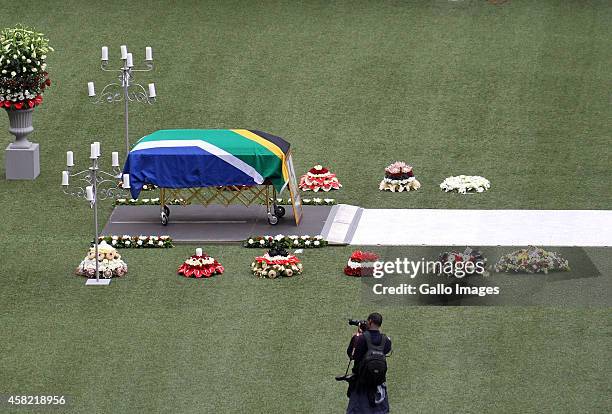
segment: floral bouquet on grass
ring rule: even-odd
[[[453,251],[441,253],[437,262],[441,264],[440,269],[436,269],[437,274],[440,275],[453,276],[457,278],[461,278],[475,274],[484,275],[489,275],[485,272],[487,260],[481,252],[468,247],[463,252]]]
[[[215,259],[209,256],[205,252],[200,255],[194,255],[190,257],[178,268],[177,273],[186,277],[203,278],[209,278],[215,275],[221,275],[224,271],[224,267]]]
[[[372,252],[356,250],[351,255],[349,259],[347,264],[344,269],[344,273],[349,276],[361,277],[364,276],[373,276],[374,264],[379,258],[378,255]]]
[[[299,188],[304,191],[315,191],[313,192],[323,191],[327,192],[331,190],[337,190],[342,186],[339,182],[335,174],[331,173],[328,169],[320,165],[316,165],[300,178]]]
[[[251,265],[251,269],[254,275],[260,278],[266,278],[273,279],[283,277],[291,277],[302,273],[302,264],[297,257],[288,253],[287,250],[281,247],[271,248],[265,255],[256,257],[254,261]]]
[[[479,176],[472,176],[461,175],[448,177],[439,185],[441,189],[446,192],[451,192],[453,191],[462,194],[466,194],[470,192],[482,193],[490,188],[490,182],[486,178]]]
[[[378,187],[382,191],[401,192],[405,191],[408,192],[412,190],[418,190],[421,186],[420,182],[415,177],[413,171],[413,167],[403,162],[396,161],[385,168],[385,176]]]
[[[261,236],[250,236],[243,244],[243,246],[249,248],[272,248],[276,247],[291,248],[318,248],[326,246],[329,243],[323,239],[323,236],[319,235],[313,237],[308,235],[299,236],[295,235],[287,236],[281,234],[274,236],[267,235]]]
[[[160,205],[160,198],[151,198],[135,199],[117,198],[114,202],[115,205],[128,205],[132,206],[149,205]],[[190,203],[181,198],[176,198],[178,199],[165,200],[165,205],[185,205]]]
[[[503,256],[499,260],[494,266],[495,272],[535,273],[542,273],[547,274],[551,271],[570,271],[569,262],[556,252],[550,252],[531,245],[528,249],[521,249]]]
[[[98,255],[97,259],[98,263],[98,269],[101,277],[106,278],[119,277],[124,276],[127,272],[127,265],[121,258],[116,249],[108,244],[104,240],[98,244]],[[96,264],[95,247],[91,247],[86,257],[80,264],[76,270],[75,274],[91,278],[95,278],[96,276],[95,272]]]
[[[125,235],[121,236],[115,235],[109,236],[99,236],[99,242],[103,241],[110,244],[115,248],[170,248],[174,247],[171,237],[167,235],[157,236],[135,236]]]
[[[314,205],[318,206],[325,205],[329,206],[330,205],[336,205],[337,203],[336,199],[330,198],[301,198],[302,205]],[[278,198],[275,200],[271,198],[270,201],[276,201],[276,205],[291,205],[293,204],[291,199]]]

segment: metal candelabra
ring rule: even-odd
[[[96,95],[94,82],[88,82],[88,94],[94,104],[110,103],[111,104],[124,102],[124,117],[126,157],[130,150],[129,133],[129,102],[136,102],[152,104],[156,101],[156,92],[154,83],[149,83],[147,89],[140,84],[135,82],[133,76],[135,72],[148,72],[154,69],[151,46],[145,49],[145,68],[141,69],[134,68],[132,53],[128,53],[127,46],[121,45],[121,54],[122,66],[118,69],[108,69],[108,47],[102,47],[101,70],[105,72],[117,72],[119,83],[115,82],[106,85],[100,94]]]
[[[67,170],[62,172],[62,189],[64,194],[89,201],[94,217],[95,268],[96,280],[88,279],[86,285],[109,285],[110,279],[100,279],[99,274],[98,249],[99,241],[98,215],[97,204],[98,200],[103,200],[120,196],[126,196],[126,192],[130,187],[130,183],[129,174],[122,174],[119,164],[119,157],[117,152],[112,152],[112,172],[107,172],[100,170],[99,163],[100,154],[100,142],[94,142],[91,146],[91,151],[90,156],[91,166],[87,169],[79,171],[73,172],[74,164],[74,159],[72,150],[67,152]],[[71,181],[76,181],[79,183],[74,187],[70,186]]]

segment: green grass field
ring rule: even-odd
[[[299,2],[106,1],[93,4],[77,1],[0,2],[0,28],[25,23],[47,33],[57,51],[48,58],[53,85],[35,114],[33,140],[41,144],[41,176],[33,182],[0,181],[2,216],[0,223],[0,394],[62,394],[71,397],[65,412],[342,413],[346,405],[345,388],[332,379],[345,369],[345,347],[352,331],[344,324],[347,317],[363,317],[375,309],[360,300],[360,283],[340,273],[352,248],[336,246],[304,253],[304,276],[280,281],[257,280],[249,274],[249,264],[258,251],[235,246],[202,246],[227,268],[223,276],[202,282],[175,276],[176,269],[196,246],[181,246],[168,250],[123,250],[130,274],[107,288],[88,288],[71,273],[85,254],[92,231],[91,212],[86,204],[62,195],[59,185],[67,149],[75,151],[76,164],[83,166],[91,142],[99,141],[110,165],[110,150],[123,150],[122,108],[89,104],[85,84],[93,79],[99,88],[114,79],[98,70],[100,46],[109,45],[112,60],[126,43],[137,58],[144,58],[144,46],[153,46],[157,69],[139,79],[157,84],[158,100],[155,105],[130,107],[131,140],[161,128],[255,128],[282,136],[292,143],[297,173],[321,162],[337,173],[345,188],[333,195],[341,202],[369,207],[410,208],[474,208],[609,209],[612,201],[610,152],[612,63],[611,35],[612,5],[609,1],[514,0],[497,7],[485,1]],[[497,308],[388,307],[379,308],[396,350],[390,361],[390,401],[393,413],[518,412],[609,412],[612,377],[610,308],[501,307]],[[377,191],[385,166],[396,159],[411,163],[424,188],[407,196]],[[472,197],[444,194],[436,187],[447,175],[478,174],[491,179],[491,191]],[[5,146],[11,141],[6,115],[0,134]],[[110,202],[102,206],[103,221],[111,212]]]

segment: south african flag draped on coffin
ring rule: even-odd
[[[241,129],[224,130],[216,129],[205,130],[185,129],[176,130],[159,130],[140,139],[130,152],[123,173],[130,173],[131,195],[137,199],[144,184],[151,183],[163,188],[189,188],[236,185],[254,185],[270,183],[276,188],[277,192],[281,192],[288,180],[288,172],[285,162],[290,146],[284,139],[261,131]]]

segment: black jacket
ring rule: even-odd
[[[359,364],[367,352],[367,344],[363,335],[364,334],[352,337],[347,350],[347,354],[349,358],[354,360],[353,372],[357,374],[358,370]],[[377,346],[381,344],[383,337],[379,330],[368,330],[372,340],[372,344]],[[391,352],[392,347],[390,338],[388,336],[383,350],[386,355]]]

